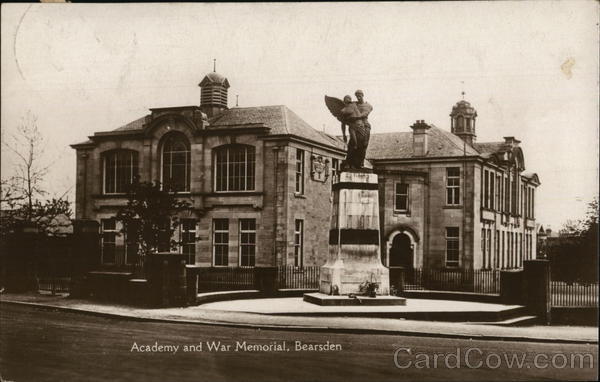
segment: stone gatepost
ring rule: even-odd
[[[73,226],[73,264],[70,291],[70,297],[85,297],[89,295],[89,286],[87,280],[87,273],[100,263],[100,243],[99,224],[96,220],[78,219],[72,220]]]
[[[329,255],[327,263],[321,268],[320,277],[320,292],[324,294],[330,294],[333,288],[338,290],[341,295],[359,292],[359,285],[367,281],[379,283],[378,295],[389,295],[389,270],[381,264],[380,247],[380,239],[378,187],[378,180],[377,175],[369,172],[359,170],[352,172],[342,172],[333,187],[334,195],[331,222],[331,228],[329,234]]]
[[[536,315],[546,324],[550,323],[551,317],[551,301],[550,282],[551,278],[550,273],[550,264],[548,260],[542,259],[535,259],[533,260],[527,260],[523,261],[523,280],[525,303],[531,313]]]
[[[37,277],[38,255],[38,244],[42,238],[36,225],[33,223],[26,222],[22,226],[18,227],[15,231],[9,238],[9,252],[3,255],[6,257],[6,289],[10,292],[17,292],[38,291]]]
[[[175,253],[155,253],[146,257],[146,273],[148,281],[149,297],[151,305],[161,307],[168,307],[187,306],[186,255]]]

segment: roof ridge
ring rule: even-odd
[[[236,106],[229,109],[230,110],[248,109],[257,108],[269,108],[282,107],[286,107],[286,105],[278,104],[274,105],[268,105],[254,106],[250,106],[242,107]]]

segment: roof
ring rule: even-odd
[[[372,134],[369,143],[367,154],[367,158],[372,160],[395,159],[405,159],[414,157],[413,152],[413,132],[396,132],[394,133],[388,133]],[[428,131],[428,150],[427,154],[418,158],[453,157],[479,155],[479,152],[469,145],[464,143],[462,139],[451,133],[431,125],[431,127]]]
[[[226,77],[218,73],[214,72],[208,72],[203,79],[199,84],[199,86],[203,87],[212,84],[216,84],[221,85],[227,88],[231,87]]]
[[[493,154],[501,152],[509,151],[511,146],[507,147],[505,142],[483,142],[479,143],[474,143],[473,146],[482,154]]]
[[[460,114],[472,114],[477,115],[476,111],[472,105],[468,102],[464,100],[461,100],[454,105],[452,109],[451,115]]]
[[[146,115],[119,127],[113,131],[117,131],[136,130],[140,130],[142,129],[146,119]]]
[[[312,127],[295,113],[287,107],[283,105],[277,105],[275,106],[269,106],[234,108],[228,110],[211,121],[210,128],[239,127],[246,125],[250,125],[263,124],[270,128],[269,135],[291,135],[307,139],[315,142],[345,150],[345,144],[338,138],[317,130]]]
[[[278,105],[274,106],[268,106],[236,108],[228,109],[218,116],[212,119],[208,127],[209,129],[230,128],[251,128],[259,125],[263,125],[270,128],[268,135],[291,135],[305,139],[342,150],[346,149],[345,143],[340,139],[315,129],[284,105]],[[143,116],[124,125],[112,131],[131,131],[142,130],[146,121],[147,116]]]

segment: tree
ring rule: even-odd
[[[554,277],[567,281],[580,281],[589,282],[598,280],[598,216],[599,212],[598,207],[598,199],[594,198],[588,205],[588,209],[585,218],[574,221],[570,220],[565,223],[560,231],[561,236],[558,238],[550,238],[547,240],[552,240],[552,245],[548,245],[548,256],[551,262],[552,272]]]
[[[21,120],[14,135],[10,137],[9,141],[3,141],[2,146],[15,157],[15,163],[13,167],[14,175],[1,181],[0,188],[0,206],[1,214],[0,227],[2,236],[11,233],[19,224],[28,223],[36,225],[40,231],[49,234],[54,234],[70,224],[69,220],[72,213],[69,201],[65,199],[66,191],[61,197],[42,200],[48,193],[44,188],[44,181],[52,164],[44,155],[45,149],[44,139],[38,128],[37,119],[30,111]]]
[[[117,213],[116,220],[122,222],[122,228],[121,232],[127,234],[127,240],[138,242],[138,256],[144,257],[156,251],[173,248],[180,243],[172,239],[173,234],[180,223],[178,213],[191,210],[191,205],[188,201],[179,199],[177,194],[163,190],[159,182],[136,182],[132,184],[127,193],[128,201],[126,206],[121,208]]]
[[[48,194],[42,187],[43,180],[47,174],[51,164],[44,161],[44,154],[45,148],[44,139],[39,130],[37,123],[37,117],[29,111],[26,116],[22,118],[20,123],[17,128],[17,133],[13,135],[11,143],[4,143],[4,147],[14,154],[17,160],[13,168],[16,173],[10,180],[11,187],[17,195],[26,201],[25,210],[28,219],[32,214],[36,198]]]

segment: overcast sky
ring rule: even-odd
[[[230,79],[229,106],[234,108],[237,94],[240,106],[285,104],[313,126],[339,135],[339,124],[330,116],[323,102],[323,94],[341,97],[360,88],[374,108],[370,118],[374,132],[409,131],[409,126],[419,118],[449,131],[449,115],[453,104],[461,99],[461,90],[478,112],[477,141],[501,141],[503,136],[514,136],[522,141],[527,171],[536,172],[542,180],[537,199],[538,221],[557,229],[566,219],[582,217],[588,201],[598,193],[598,3],[593,1],[528,2],[292,4],[2,4],[1,35],[1,124],[3,140],[9,138],[21,117],[29,111],[38,116],[38,124],[47,141],[47,160],[54,162],[48,181],[49,190],[58,195],[68,190],[72,201],[74,197],[75,152],[67,145],[80,142],[96,131],[110,130],[148,113],[148,108],[199,104],[199,82],[217,60],[217,71]],[[2,149],[2,178],[9,176],[15,160]]]

